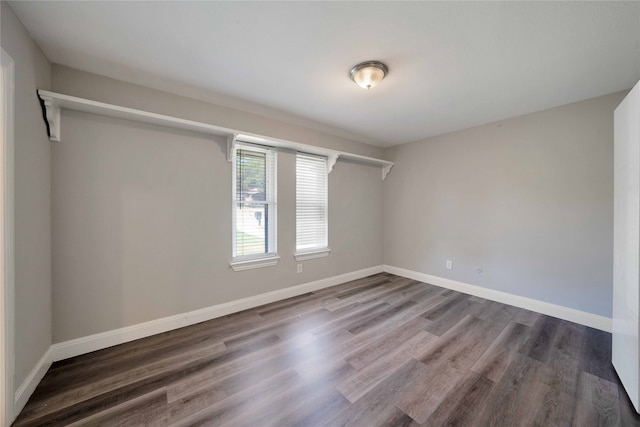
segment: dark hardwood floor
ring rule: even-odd
[[[54,363],[14,425],[19,426],[63,425],[120,426],[420,426],[632,426],[640,423],[610,363],[611,334],[543,315],[388,274],[380,274],[203,323]]]

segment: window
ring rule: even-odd
[[[274,149],[246,144],[236,144],[233,153],[232,161],[233,177],[233,260],[231,264],[235,271],[273,265],[277,264],[276,246],[276,154]]]
[[[296,159],[296,259],[301,260],[314,258],[328,255],[328,204],[327,200],[328,190],[327,158],[302,153],[298,153]]]

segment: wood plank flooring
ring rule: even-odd
[[[640,418],[634,411],[610,363],[611,334],[561,320],[389,274],[380,274],[177,330],[54,363],[13,426],[305,426],[640,426]]]

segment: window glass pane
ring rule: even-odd
[[[275,226],[276,222],[276,186],[275,172],[276,164],[275,151],[267,148],[242,145],[236,147],[234,167],[234,204],[233,209],[234,237],[233,257],[258,256],[262,254],[275,254],[276,250]]]
[[[236,160],[236,201],[266,200],[267,180],[266,153],[250,151],[241,149],[237,151]]]
[[[268,252],[268,206],[249,203],[237,203],[236,210],[236,256],[241,256],[259,254]]]

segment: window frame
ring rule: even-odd
[[[237,141],[233,148],[231,155],[232,171],[232,245],[231,252],[232,260],[230,264],[234,271],[265,267],[276,265],[280,257],[277,254],[277,149],[273,147]],[[239,150],[251,151],[265,154],[266,167],[265,200],[254,202],[268,207],[269,219],[266,231],[267,235],[268,247],[266,252],[257,254],[241,255],[236,255],[237,245],[237,210],[238,204],[243,202],[237,199],[237,155]]]
[[[329,246],[329,172],[328,157],[300,151],[296,153],[296,250],[294,256],[297,261],[301,261],[328,256],[331,250]],[[324,224],[326,241],[324,245],[319,245],[314,247],[301,249],[298,246],[298,235],[299,231],[298,222],[298,183],[300,178],[298,175],[298,161],[299,157],[303,157],[321,159],[324,163],[325,195],[324,206]]]

